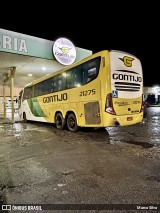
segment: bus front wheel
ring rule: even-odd
[[[77,122],[75,114],[71,113],[70,113],[67,118],[67,127],[69,131],[73,132],[77,132],[79,128],[77,124]]]
[[[57,129],[62,130],[63,129],[65,125],[65,121],[61,113],[57,113],[55,116],[55,124]]]

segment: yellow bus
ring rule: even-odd
[[[19,116],[26,121],[31,120],[41,122],[55,123],[56,128],[60,130],[66,128],[72,132],[76,132],[81,127],[106,127],[120,125],[120,126],[136,124],[143,120],[143,75],[141,61],[135,56],[125,52],[114,50],[105,50],[94,54],[86,58],[71,65],[64,67],[63,69],[38,79],[25,86],[23,90],[20,93],[20,101]]]

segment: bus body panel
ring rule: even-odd
[[[85,110],[86,106],[90,102],[93,108],[95,102],[98,102],[99,108],[99,110],[94,112],[93,116],[95,116],[96,117],[91,119],[96,121],[97,114],[99,119],[100,111],[101,107],[99,103],[101,97],[100,94],[100,86],[99,77],[92,82],[87,85],[83,86],[79,88],[75,88],[70,90],[66,90],[56,93],[47,94],[43,96],[40,96],[36,98],[33,98],[27,101],[26,100],[22,103],[23,105],[24,111],[26,112],[27,118],[28,120],[32,120],[45,122],[54,123],[54,119],[56,111],[57,112],[61,112],[63,116],[64,117],[65,117],[68,111],[73,111],[77,116],[77,122],[79,126],[92,125],[94,125],[98,123],[96,122],[88,124],[87,125],[86,118],[86,113],[89,114],[88,110]]]
[[[65,89],[56,92],[52,92],[38,96],[32,95],[32,98],[27,99],[23,98],[23,93],[21,93],[21,102],[19,112],[22,118],[25,112],[28,121],[29,120],[52,123],[55,123],[55,114],[58,112],[62,113],[63,118],[66,119],[69,113],[74,113],[76,117],[78,126],[83,127],[102,127],[113,126],[120,124],[121,126],[135,124],[141,122],[143,118],[142,105],[143,80],[141,63],[136,57],[124,52],[116,51],[109,51],[105,50],[95,54],[83,60],[78,62],[78,65],[69,66],[64,69],[44,78],[32,82],[29,86],[34,87],[44,81],[52,78],[57,75],[64,74],[68,71],[72,71],[75,67],[89,62],[99,57],[101,57],[99,72],[96,78],[82,85],[78,85],[73,88]],[[106,102],[108,94],[112,94],[112,102],[114,113],[109,113],[106,109]],[[90,69],[90,74],[94,74],[94,69]],[[31,93],[35,93],[35,88],[34,88]]]
[[[110,53],[111,69],[111,90],[113,101],[113,105],[115,112],[117,116],[124,115],[132,115],[136,114],[141,113],[141,108],[143,99],[142,98],[143,86],[142,67],[140,61],[134,56],[130,54],[118,51],[111,51]]]
[[[143,112],[140,112],[142,113],[131,115],[133,116],[125,115],[119,115],[121,116],[113,115],[108,113],[104,114],[104,127],[109,127],[107,126],[112,127],[118,125],[122,126],[126,126],[131,125],[142,122],[143,118]]]

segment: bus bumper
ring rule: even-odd
[[[120,116],[116,115],[112,115],[110,114],[106,116],[110,118],[108,118],[104,120],[104,125],[105,127],[110,126],[124,126],[131,125],[142,122],[143,120],[143,112],[140,113],[131,115],[126,115]]]

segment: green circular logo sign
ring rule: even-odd
[[[57,61],[63,65],[69,65],[73,63],[74,63],[74,62],[76,58],[76,51],[75,47],[71,41],[65,38],[61,38],[57,39],[54,43],[53,48],[53,53]]]

